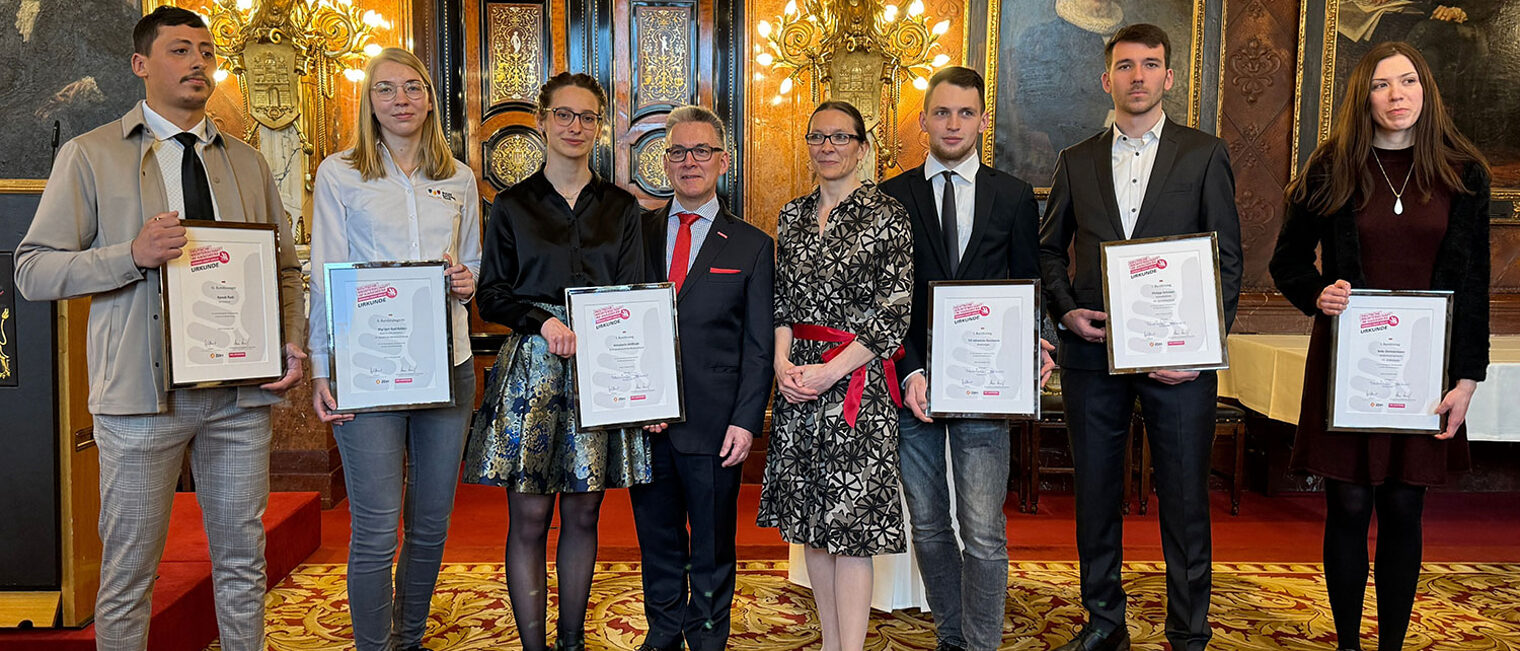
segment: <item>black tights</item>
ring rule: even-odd
[[[1425,488],[1391,481],[1377,487],[1326,479],[1327,513],[1323,552],[1327,587],[1340,649],[1361,650],[1359,636],[1369,564],[1367,540],[1370,523],[1374,510],[1378,518],[1375,575],[1379,629],[1379,651],[1400,651],[1407,631],[1418,581],[1422,556],[1422,536],[1421,521]]]
[[[547,588],[546,543],[555,503],[556,495],[536,495],[508,491],[509,523],[506,550],[506,574],[508,591],[522,646],[525,651],[542,651],[547,648],[546,632]],[[603,492],[559,494],[560,532],[557,543],[556,571],[559,591],[557,630],[562,638],[578,639],[583,632],[598,543],[597,525]]]

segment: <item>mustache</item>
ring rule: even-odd
[[[192,80],[199,80],[205,82],[210,83],[210,79],[207,75],[199,73],[194,73],[181,78],[181,82]]]

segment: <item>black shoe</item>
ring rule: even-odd
[[[584,631],[566,631],[558,634],[554,647],[555,651],[585,651],[586,648],[584,635]]]
[[[936,647],[936,651],[966,651],[965,647],[943,641],[939,641]]]
[[[430,650],[420,645],[401,648],[400,651],[430,651]]]
[[[643,643],[637,647],[637,651],[679,651],[680,647],[679,645],[668,647],[662,647],[647,643]]]
[[[1082,631],[1077,637],[1058,647],[1054,651],[1128,651],[1130,647],[1130,637],[1126,629],[1104,632],[1089,628]]]

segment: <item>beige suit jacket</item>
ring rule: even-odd
[[[92,297],[88,328],[89,410],[96,414],[129,415],[163,413],[167,405],[159,270],[139,270],[132,259],[131,244],[148,218],[168,210],[162,174],[151,149],[154,142],[140,103],[120,119],[72,139],[60,149],[35,217],[16,252],[16,282],[25,299],[37,301]],[[285,342],[305,342],[301,272],[278,191],[266,160],[246,143],[221,134],[210,125],[211,142],[203,148],[202,156],[221,220],[277,224],[281,303]],[[252,387],[241,387],[238,396],[239,405],[249,407],[279,403],[280,396]]]

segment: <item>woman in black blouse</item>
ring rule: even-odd
[[[1375,573],[1380,650],[1402,649],[1416,590],[1422,554],[1421,518],[1426,487],[1444,484],[1450,472],[1468,469],[1470,462],[1463,423],[1476,383],[1484,379],[1489,358],[1489,173],[1482,154],[1453,125],[1424,57],[1407,43],[1385,42],[1375,45],[1351,72],[1335,127],[1287,190],[1288,211],[1270,267],[1276,285],[1295,306],[1316,319],[1307,360],[1301,411],[1290,467],[1324,477],[1327,506],[1323,555],[1327,587],[1340,649],[1360,649],[1359,635],[1369,563],[1367,541],[1371,516],[1378,514]],[[1352,287],[1400,290],[1445,289],[1454,292],[1448,374],[1451,385],[1435,412],[1447,414],[1446,429],[1437,435],[1326,431],[1330,321],[1346,308]]]
[[[583,649],[585,614],[597,551],[597,525],[603,490],[650,482],[649,446],[641,429],[583,432],[577,429],[568,358],[576,351],[576,336],[566,324],[564,290],[569,287],[641,283],[644,263],[640,224],[641,208],[632,195],[595,175],[589,168],[590,155],[601,132],[607,104],[603,90],[590,75],[562,73],[549,80],[540,90],[537,124],[547,144],[544,168],[496,197],[487,227],[477,302],[483,318],[512,328],[500,351],[467,447],[464,476],[467,482],[506,487],[510,517],[506,552],[508,592],[524,650],[546,649],[546,539],[557,495],[561,522],[556,561],[559,591],[556,649]]]

